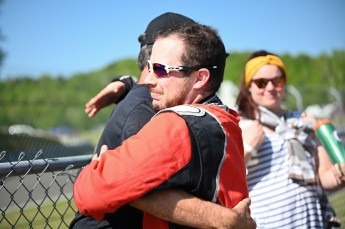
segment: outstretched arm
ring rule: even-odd
[[[103,89],[94,97],[87,102],[85,108],[85,113],[91,118],[95,116],[97,112],[106,107],[114,103],[117,103],[121,101],[135,84],[135,78],[132,78],[134,77],[127,75],[125,75],[120,77],[116,78]]]
[[[85,113],[91,118],[95,116],[97,112],[106,107],[118,101],[121,96],[125,93],[126,88],[124,83],[120,81],[116,81],[109,84],[103,89],[95,96],[88,101],[85,106]]]

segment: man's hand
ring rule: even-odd
[[[238,215],[238,222],[241,222],[242,220],[242,223],[233,228],[253,229],[257,228],[256,227],[256,223],[250,215],[249,211],[249,207],[251,203],[251,202],[250,198],[245,198],[236,205],[233,209]]]
[[[109,84],[103,89],[94,97],[87,102],[85,106],[85,113],[91,118],[95,116],[97,112],[101,110],[101,109],[110,105],[114,103],[118,102],[119,98],[125,93],[125,84],[120,81],[116,81]]]
[[[101,157],[104,152],[108,150],[108,149],[107,145],[102,145],[101,147],[99,157],[97,153],[94,154],[92,158],[92,161],[96,160],[100,160]]]

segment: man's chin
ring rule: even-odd
[[[160,106],[159,102],[153,99],[152,104],[152,105],[154,109],[154,110],[158,111],[162,109]]]

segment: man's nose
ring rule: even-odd
[[[157,77],[153,74],[155,74],[152,70],[146,77],[144,81],[144,84],[149,86],[153,86],[157,84]]]

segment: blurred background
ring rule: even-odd
[[[55,1],[33,0],[29,1],[11,0],[0,0],[0,152],[6,152],[7,158],[0,158],[0,162],[16,161],[21,152],[26,152],[29,161],[38,151],[43,150],[45,158],[61,157],[92,154],[104,127],[115,105],[103,110],[90,120],[84,112],[85,103],[117,76],[126,74],[135,76],[139,75],[136,59],[140,47],[137,39],[152,19],[165,12],[173,12],[185,15],[199,22],[217,28],[230,55],[227,60],[225,79],[219,94],[226,104],[233,108],[245,62],[251,52],[263,49],[280,55],[286,64],[289,79],[285,104],[287,108],[306,112],[320,118],[331,119],[344,143],[345,123],[344,109],[345,89],[345,0],[296,0],[284,1],[266,0],[262,1],[248,0],[241,1],[229,0],[207,1],[155,0],[143,2],[131,0],[123,1],[105,0],[101,1],[63,0]],[[343,203],[345,192],[333,199],[345,220],[345,211]]]
[[[91,154],[99,138],[105,123],[115,105],[103,110],[92,119],[88,118],[84,112],[85,103],[117,76],[127,74],[135,76],[139,75],[136,60],[139,49],[138,37],[154,17],[168,11],[184,14],[199,22],[210,25],[218,29],[229,53],[225,75],[225,81],[219,93],[226,104],[234,108],[236,96],[245,61],[252,51],[263,49],[280,55],[285,61],[289,77],[285,104],[287,108],[306,112],[320,118],[330,118],[342,137],[344,131],[345,55],[345,32],[343,28],[345,19],[345,2],[341,0],[315,0],[280,2],[268,0],[262,2],[252,1],[241,2],[220,0],[215,3],[200,3],[195,0],[181,2],[152,0],[140,5],[135,1],[127,1],[115,2],[107,0],[100,3],[77,0],[72,2],[65,0],[54,2],[35,0],[29,2],[1,0],[0,5],[0,133],[0,150],[10,152],[15,159],[20,152],[36,152],[43,147],[47,154],[54,153],[58,156],[62,155]]]
[[[234,1],[222,0],[215,2],[201,3],[197,0],[183,1],[161,1],[155,0],[142,3],[135,1],[126,1],[116,2],[108,0],[100,2],[71,1],[65,0],[48,2],[41,0],[24,1],[14,0],[0,0],[0,123],[1,133],[0,144],[1,150],[11,150],[22,151],[22,144],[12,143],[19,141],[19,135],[35,135],[37,140],[24,150],[38,151],[36,145],[42,145],[42,136],[49,139],[48,145],[58,147],[62,152],[67,143],[71,154],[82,152],[89,153],[98,140],[104,124],[108,119],[114,106],[101,111],[95,118],[89,119],[84,112],[85,103],[97,93],[115,77],[123,74],[138,75],[136,60],[139,49],[138,37],[153,18],[165,12],[174,12],[183,14],[199,22],[210,25],[218,29],[229,53],[225,75],[225,81],[219,93],[225,103],[233,107],[238,90],[239,81],[246,60],[252,51],[264,49],[282,56],[286,64],[289,78],[285,104],[287,108],[307,112],[318,117],[331,119],[340,133],[344,133],[345,53],[345,2],[341,0],[314,0],[279,2],[273,0],[257,1]],[[22,142],[28,141],[23,137]]]

